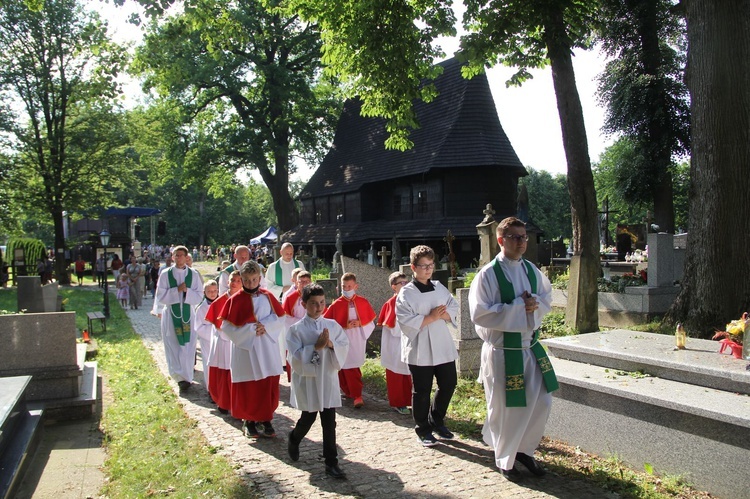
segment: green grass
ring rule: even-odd
[[[177,398],[139,337],[133,330],[124,312],[111,295],[111,316],[107,324],[107,334],[96,334],[99,351],[96,359],[111,396],[105,402],[101,423],[107,455],[104,471],[109,479],[101,493],[107,497],[139,497],[155,495],[168,495],[174,497],[218,497],[249,498],[257,496],[242,481],[234,471],[232,463],[225,458],[216,454],[217,449],[210,446],[197,427],[195,422],[187,417],[177,402]],[[102,293],[74,288],[61,289],[62,298],[67,299],[66,310],[76,311],[76,324],[81,331],[87,324],[85,313],[102,309]],[[1,290],[0,295],[0,309],[16,310],[16,290]]]

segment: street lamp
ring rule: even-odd
[[[101,244],[103,248],[104,252],[103,256],[104,262],[104,290],[103,313],[106,318],[109,318],[110,314],[109,303],[108,284],[107,263],[107,248],[109,244],[110,240],[110,233],[104,228],[99,235]]]

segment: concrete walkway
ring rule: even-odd
[[[341,467],[348,475],[348,480],[336,480],[325,476],[322,455],[322,434],[318,421],[300,446],[300,460],[295,463],[288,458],[286,436],[299,416],[299,411],[289,406],[289,386],[283,374],[280,394],[281,402],[273,421],[278,437],[273,439],[248,440],[242,435],[240,422],[228,416],[221,415],[211,403],[203,386],[202,364],[198,359],[194,386],[180,399],[188,416],[196,421],[209,443],[235,464],[242,477],[264,497],[280,498],[341,497],[391,498],[398,497],[462,498],[495,498],[499,497],[532,498],[554,497],[584,499],[616,496],[589,483],[574,480],[549,473],[543,478],[534,478],[523,469],[524,481],[521,486],[505,480],[495,468],[492,450],[479,441],[460,438],[443,443],[433,448],[424,448],[417,442],[411,417],[399,415],[389,408],[387,401],[365,394],[365,407],[356,411],[346,399],[343,407],[337,410],[337,440]],[[140,310],[126,310],[135,330],[150,350],[162,373],[168,375],[158,319],[149,313],[153,301],[148,297]],[[174,390],[178,392],[176,383],[170,382]]]

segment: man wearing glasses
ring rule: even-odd
[[[483,339],[480,378],[484,385],[487,407],[487,416],[483,429],[484,441],[494,448],[496,465],[508,480],[519,481],[523,477],[514,464],[518,460],[535,476],[545,475],[545,470],[534,460],[533,455],[541,440],[551,407],[551,392],[557,388],[557,381],[551,365],[538,339],[538,330],[544,315],[551,310],[551,286],[549,280],[532,264],[522,258],[527,248],[528,237],[524,223],[513,216],[501,221],[497,228],[497,239],[501,249],[496,258],[481,269],[472,282],[469,295],[470,314],[478,336]]]

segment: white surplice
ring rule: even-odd
[[[348,338],[339,324],[335,320],[323,318],[313,319],[307,315],[290,327],[286,334],[286,341],[288,348],[288,359],[292,369],[290,404],[299,410],[311,412],[319,412],[329,408],[341,407],[341,396],[338,373],[347,357],[349,346]],[[312,361],[315,350],[314,346],[319,336],[326,327],[329,332],[329,337],[334,349],[324,348],[318,351],[318,362],[316,366]]]
[[[393,329],[385,325],[382,326],[381,341],[381,364],[384,368],[401,375],[411,375],[408,366],[401,358],[402,334],[398,321]]]
[[[454,341],[446,322],[441,319],[431,323],[422,328],[422,323],[431,310],[440,305],[446,305],[446,309],[455,327],[459,305],[448,290],[438,281],[431,281],[435,289],[429,292],[423,293],[411,282],[401,288],[397,297],[396,304],[396,318],[402,333],[401,354],[401,360],[407,364],[422,366],[435,366],[454,361],[458,356]]]
[[[186,266],[182,269],[175,267],[170,268],[178,286],[185,282],[185,278],[188,272],[192,272],[192,280],[191,285],[184,294],[175,287],[170,289],[167,270],[161,273],[157,285],[157,299],[163,306],[161,313],[161,332],[170,376],[177,382],[182,381],[192,382],[193,378],[197,335],[191,333],[189,342],[184,345],[180,345],[177,339],[172,319],[172,304],[186,304],[191,305],[190,310],[190,322],[195,321],[194,306],[200,303],[204,296],[200,277],[197,271],[191,269]]]
[[[500,253],[497,257],[506,278],[512,283],[516,297],[511,304],[502,304],[498,281],[493,269],[493,261],[486,265],[477,273],[470,287],[469,298],[470,313],[477,334],[484,342],[482,347],[480,379],[484,385],[487,407],[487,417],[483,427],[483,438],[486,443],[494,448],[496,465],[503,470],[513,468],[516,453],[520,452],[532,456],[541,440],[551,407],[551,395],[546,391],[541,372],[530,346],[534,330],[540,326],[543,316],[551,310],[551,286],[549,280],[532,264],[537,282],[537,293],[533,294],[539,305],[537,310],[532,313],[526,312],[522,294],[526,291],[532,292],[525,265],[519,260],[510,260]],[[506,407],[505,392],[505,362],[503,346],[503,331],[521,332],[522,338],[526,407]]]
[[[342,369],[360,368],[364,364],[366,353],[367,341],[374,330],[375,326],[374,320],[367,324],[357,327],[344,329],[344,331],[349,341],[349,352]],[[349,304],[349,311],[348,320],[359,320],[353,300]]]
[[[282,365],[279,361],[279,342],[285,326],[284,317],[278,317],[273,309],[267,295],[260,293],[252,297],[254,313],[257,321],[265,327],[266,333],[259,336],[256,335],[256,323],[251,323],[238,327],[224,320],[221,330],[232,342],[230,365],[231,374],[233,383],[262,380],[270,376],[280,375],[283,371]]]
[[[204,387],[208,388],[209,365],[208,362],[213,324],[205,320],[206,314],[211,303],[204,297],[200,304],[195,307],[194,315],[195,319],[191,324],[193,328],[193,333],[197,336],[201,351],[201,356],[203,368]]]
[[[238,266],[236,262],[234,262],[227,268],[221,270],[217,278],[219,291],[219,295],[226,293],[229,289],[229,277],[231,273],[235,270],[239,270]]]

